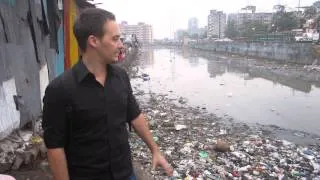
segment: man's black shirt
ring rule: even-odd
[[[107,70],[108,74],[103,87],[88,70],[81,59],[74,67],[52,81],[48,86],[46,90],[44,99],[43,118],[44,140],[48,148],[64,148],[66,155],[70,179],[113,179],[117,180],[128,179],[132,172],[131,154],[128,139],[128,133],[126,124],[135,119],[141,112],[139,107],[133,95],[129,79],[127,73],[119,67],[115,65],[107,65]]]

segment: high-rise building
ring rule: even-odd
[[[195,35],[193,34],[198,34],[199,27],[198,29],[199,24],[198,19],[194,17],[192,18],[190,18],[188,22],[188,32],[190,36]]]
[[[120,27],[121,33],[126,36],[129,36],[134,35],[137,37],[138,41],[144,44],[148,44],[153,42],[153,31],[152,26],[141,22],[136,25],[130,25],[125,21],[124,21],[119,25]]]
[[[226,14],[221,11],[211,10],[209,15],[208,16],[208,37],[215,38],[221,38],[225,37],[226,24],[226,20],[227,18]]]
[[[272,13],[239,13],[238,16],[238,21],[240,25],[249,22],[257,22],[263,24],[271,24],[272,20]]]

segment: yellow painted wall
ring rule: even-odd
[[[75,0],[70,0],[70,6],[69,13],[70,11],[69,17],[70,19],[69,24],[70,22],[69,30],[70,46],[69,51],[70,49],[70,65],[72,66],[78,62],[79,55],[78,44],[77,46],[77,41],[73,33],[73,29],[74,23],[77,17],[78,12],[77,7],[75,3]]]

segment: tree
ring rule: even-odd
[[[295,13],[293,12],[277,12],[273,17],[273,23],[277,31],[282,31],[291,30],[297,28],[298,28],[298,19]]]
[[[317,15],[317,8],[315,6],[311,6],[307,8],[306,8],[304,12],[304,18],[306,19],[310,19]]]
[[[249,27],[249,28],[254,29],[255,33],[253,34],[264,34],[268,33],[268,25],[257,21],[252,23],[251,23]]]
[[[298,22],[299,20],[299,27],[301,30],[306,22],[306,19],[302,17],[300,18],[299,18]]]
[[[317,1],[313,3],[313,6],[317,8],[318,9],[320,9],[320,1]]]
[[[237,30],[236,23],[234,20],[230,20],[229,22],[228,20],[227,27],[225,33],[226,37],[231,38],[237,37],[239,35],[239,31]]]
[[[268,25],[260,22],[259,21],[255,21],[251,22],[249,21],[245,23],[241,32],[241,36],[246,37],[250,37],[248,38],[252,37],[257,34],[264,34],[268,33]]]

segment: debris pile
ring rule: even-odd
[[[24,165],[31,167],[35,164],[37,160],[46,158],[46,148],[42,138],[31,131],[27,130],[17,130],[10,135],[6,138],[0,141],[0,173],[6,173],[12,170],[18,170]]]

